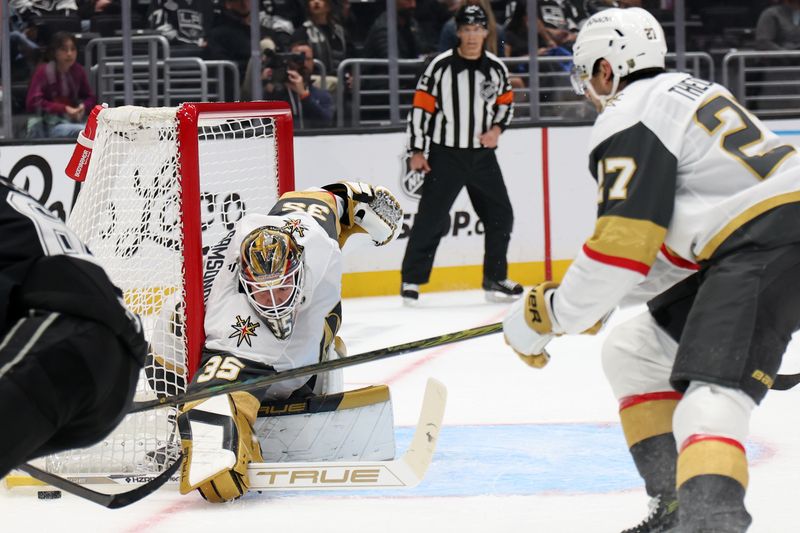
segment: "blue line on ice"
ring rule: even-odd
[[[463,497],[485,495],[600,494],[636,489],[643,486],[628,452],[620,426],[616,424],[586,423],[554,423],[548,424],[449,426],[442,429],[434,459],[423,482],[415,489],[358,491],[304,491],[279,493],[280,497],[350,496],[389,497]],[[397,454],[404,453],[412,436],[414,427],[401,427],[396,430]],[[759,443],[748,442],[747,449],[749,462],[757,461],[766,451]]]

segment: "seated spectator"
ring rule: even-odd
[[[47,47],[57,31],[79,31],[81,24],[78,4],[77,0],[8,0],[11,31],[21,31],[25,37],[43,48]]]
[[[208,45],[208,57],[212,59],[232,61],[238,65],[240,78],[237,82],[241,83],[243,79],[251,53],[250,32],[250,0],[224,0],[222,13],[219,17],[210,31]]]
[[[506,57],[523,57],[528,55],[528,34],[529,32],[527,10],[527,5],[525,1],[520,1],[515,4],[513,13],[506,26],[504,34],[505,38],[503,54]],[[551,36],[542,20],[537,18],[537,34],[538,38],[537,49],[537,55],[547,55],[550,50],[552,50],[558,46],[556,42]],[[512,86],[515,81],[512,79]]]
[[[414,17],[416,5],[416,0],[397,0],[396,4],[397,10],[397,41],[399,58],[416,59],[434,50],[421,33],[418,21]],[[375,20],[368,33],[364,47],[364,57],[371,58],[388,58],[388,38],[387,15],[385,11]]]
[[[90,19],[96,15],[117,15],[121,14],[121,5],[120,0],[80,0],[79,13],[82,19]]]
[[[40,65],[33,75],[26,100],[27,112],[38,114],[28,121],[28,137],[34,138],[51,137],[64,137],[75,138],[84,127],[86,113],[94,107],[96,99],[89,85],[86,74],[82,66],[76,62],[77,44],[74,35],[64,32],[58,32],[53,37],[47,52],[47,62]]]
[[[334,73],[340,62],[348,56],[348,37],[343,26],[334,20],[332,9],[331,0],[307,0],[308,19],[297,29],[293,38],[295,42],[302,40],[307,42],[312,48],[314,57],[322,62],[328,74]]]
[[[488,22],[488,35],[486,39],[486,49],[496,55],[503,55],[503,49],[504,41],[502,28],[498,26],[489,0],[465,0],[463,4],[470,5],[478,5],[483,9],[487,16]],[[456,33],[456,27],[455,18],[451,17],[444,25],[440,33],[438,51],[443,52],[458,46],[458,37]],[[462,3],[455,3],[455,12],[462,4]]]
[[[290,104],[296,122],[301,129],[306,128],[332,127],[333,123],[334,109],[333,99],[328,91],[313,86],[310,79],[314,56],[311,46],[305,42],[295,42],[291,48],[291,55],[276,53],[270,54],[265,62],[267,66],[262,70],[262,79],[264,83],[264,98],[268,100],[282,100]]]
[[[78,16],[78,6],[76,0],[9,0],[8,4],[10,9],[25,21],[29,22],[35,17],[58,16]]]
[[[450,11],[447,4],[450,0],[415,0],[416,4],[414,11],[414,17],[418,22],[421,31],[428,41],[434,52],[435,50],[438,36],[439,36],[445,23],[452,18],[455,13]]]
[[[348,46],[347,57],[359,57],[358,49],[365,40],[368,29],[368,25],[361,22],[353,11],[350,0],[338,0],[338,5],[336,5],[335,17],[345,29],[346,34],[348,37]]]
[[[284,50],[289,48],[292,41],[292,37],[295,31],[295,26],[290,20],[281,16],[275,12],[275,2],[272,0],[262,0],[259,14],[259,18],[262,30],[262,34],[268,36],[275,44],[279,49]]]
[[[296,28],[302,25],[306,18],[305,7],[305,0],[263,0],[264,5],[270,4],[269,10],[272,14],[290,22]]]
[[[31,78],[31,74],[39,63],[41,47],[36,42],[37,34],[35,26],[28,26],[22,22],[18,29],[12,24],[9,35],[11,70],[12,81],[27,81]]]
[[[559,46],[564,48],[571,52],[572,46],[575,40],[582,21],[579,11],[569,0],[540,0],[537,4],[539,17],[542,21],[550,38]]]
[[[214,18],[212,0],[151,0],[148,18],[151,28],[164,36],[170,43],[170,55],[191,56],[202,55],[207,45],[207,36]]]
[[[759,17],[756,28],[756,48],[763,50],[795,50],[800,49],[800,0],[783,0],[780,5],[769,7],[763,11]]]

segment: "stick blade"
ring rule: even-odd
[[[423,479],[432,459],[438,442],[446,405],[447,390],[443,383],[430,377],[427,384],[419,419],[411,444],[402,459],[408,466],[418,481],[412,486],[416,486]]]
[[[183,458],[181,453],[174,463],[157,477],[142,485],[132,490],[116,494],[108,494],[95,491],[84,486],[59,476],[47,472],[29,464],[24,464],[17,467],[34,478],[69,493],[110,509],[117,509],[127,506],[140,500],[152,493],[169,481],[180,466]]]

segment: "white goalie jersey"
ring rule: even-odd
[[[744,109],[725,87],[681,73],[666,73],[633,82],[612,99],[598,118],[591,133],[589,167],[598,184],[598,210],[594,233],[585,243],[554,296],[553,307],[560,329],[568,333],[582,332],[609,311],[649,275],[660,255],[684,268],[691,269],[739,246],[781,244],[776,241],[794,242],[799,232],[765,225],[762,215],[776,208],[800,203],[800,159],[794,146],[782,143],[780,138]],[[758,231],[750,224],[759,219]]]
[[[242,218],[231,232],[208,251],[204,271],[204,290],[206,299],[205,327],[207,348],[226,352],[241,358],[271,366],[279,372],[320,362],[322,350],[326,349],[331,339],[326,342],[326,318],[339,307],[341,295],[342,255],[338,242],[314,217],[305,212],[294,212],[290,214],[278,215],[249,214]],[[248,233],[261,226],[271,226],[290,229],[297,243],[305,250],[305,278],[292,334],[284,339],[277,338],[265,324],[266,319],[256,312],[241,287],[238,272],[239,245]],[[290,380],[285,380],[270,386],[264,399],[284,399],[307,381],[307,376]]]

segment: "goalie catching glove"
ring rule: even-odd
[[[403,213],[399,203],[389,190],[381,186],[374,186],[361,182],[344,181],[322,187],[344,200],[344,209],[340,217],[342,229],[339,241],[343,244],[348,237],[355,233],[367,233],[377,247],[387,244],[396,236]]]
[[[218,503],[235,499],[243,495],[250,488],[247,470],[249,462],[263,462],[260,446],[253,429],[260,403],[256,397],[246,392],[237,392],[186,404],[178,418],[184,457],[180,478],[180,492],[185,495],[196,488],[207,501]]]

